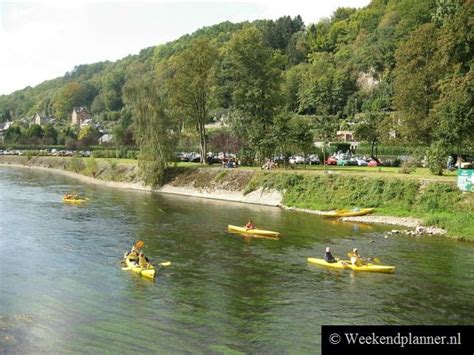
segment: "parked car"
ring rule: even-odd
[[[289,163],[292,164],[304,164],[305,160],[304,157],[300,156],[293,156],[289,158]]]
[[[356,158],[357,165],[360,166],[367,166],[368,164],[369,163],[365,160],[361,158]]]
[[[283,164],[285,160],[285,159],[284,155],[275,155],[272,160],[274,160],[272,161],[278,164]]]
[[[337,165],[337,160],[334,158],[333,157],[329,157],[326,161],[326,165]]]
[[[319,165],[321,163],[318,156],[313,154],[311,155],[309,155],[306,159],[306,163],[310,165]]]
[[[376,162],[378,161],[372,160],[368,162],[367,165],[367,166],[372,167],[377,167],[379,164]]]
[[[191,153],[190,158],[189,156],[189,161],[192,162],[200,162],[200,154],[196,153]]]

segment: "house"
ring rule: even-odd
[[[71,118],[71,124],[74,125],[78,126],[79,128],[84,125],[85,121],[90,122],[91,118],[91,116],[87,108],[83,107],[74,107],[73,110]]]
[[[111,134],[103,134],[99,139],[99,144],[108,144],[112,143],[113,139],[113,135]]]
[[[51,119],[45,116],[38,113],[37,113],[32,117],[31,122],[32,124],[36,124],[42,126],[46,125],[46,124],[50,123]]]
[[[336,136],[339,141],[347,142],[351,142],[354,141],[354,135],[353,131],[337,131]]]
[[[1,121],[0,124],[0,142],[3,142],[5,132],[11,127],[12,123],[11,121],[9,121],[2,123]]]

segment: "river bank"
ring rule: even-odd
[[[253,170],[236,169],[175,167],[168,170],[165,185],[153,191],[170,194],[280,207],[299,212],[318,214],[322,211],[344,207],[376,207],[376,215],[346,218],[342,220],[349,222],[387,224],[418,230],[418,234],[444,235],[463,240],[474,240],[472,221],[473,202],[472,196],[460,194],[451,184],[433,182],[427,185],[413,181],[403,181],[395,179],[383,179],[364,177],[332,176],[307,176],[285,173],[265,173]],[[88,183],[97,183],[112,187],[152,191],[150,187],[142,183],[136,166],[118,165],[115,160],[97,161],[93,159],[53,157],[22,157],[2,156],[0,160],[0,164],[50,170],[76,178]]]

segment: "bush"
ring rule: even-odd
[[[416,161],[412,159],[408,159],[408,160],[403,161],[398,172],[401,174],[410,174],[415,172],[417,167]]]
[[[66,166],[66,170],[72,171],[77,173],[83,170],[84,170],[85,166],[84,161],[80,158],[74,157],[73,156],[69,162],[68,162]]]
[[[426,152],[427,158],[428,166],[433,175],[442,175],[443,171],[446,167],[447,157],[448,153],[446,148],[442,142],[434,142]]]
[[[93,158],[91,158],[86,160],[86,170],[88,175],[90,175],[95,178],[97,173],[98,168],[98,164],[96,160]]]

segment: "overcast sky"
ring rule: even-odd
[[[17,1],[0,0],[0,94],[7,94],[28,86],[34,86],[43,81],[63,75],[77,65],[107,60],[115,60],[131,54],[137,54],[141,49],[174,40],[187,33],[191,33],[204,26],[208,26],[225,21],[238,22],[259,19],[274,19],[286,15],[294,16],[301,15],[306,25],[313,23],[324,17],[329,17],[337,7],[362,7],[367,5],[371,0],[265,0],[231,1],[153,1],[115,1],[73,0],[53,1],[49,0]]]

